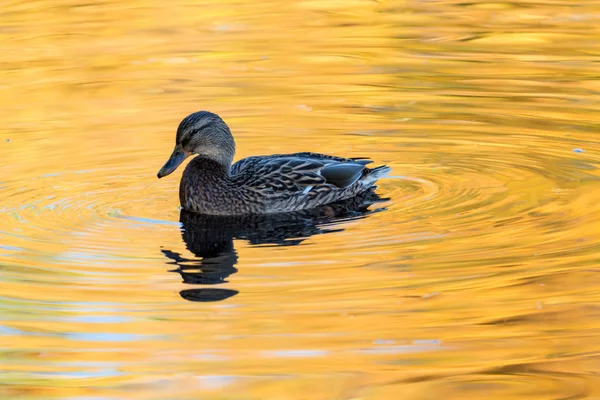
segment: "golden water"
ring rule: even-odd
[[[555,399],[600,398],[600,176],[599,111],[600,3],[594,1],[524,0],[516,2],[406,1],[169,1],[3,1],[0,28],[0,315],[0,398],[93,400],[122,399]],[[229,123],[238,143],[238,156],[311,150],[349,156],[369,156],[392,167],[392,176],[379,182],[379,194],[390,197],[383,212],[320,227],[286,246],[235,239],[223,262],[229,266],[224,283],[215,285],[184,283],[173,260],[175,252],[195,263],[179,228],[178,173],[160,181],[154,176],[172,149],[177,124],[186,114],[201,109],[217,112]],[[190,302],[208,286],[230,297],[218,301]]]

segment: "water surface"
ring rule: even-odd
[[[91,2],[38,0],[4,2],[0,33],[0,256],[0,397],[10,399],[307,399],[551,399],[598,398],[600,394],[600,289],[599,106],[600,6],[593,2],[546,1],[492,2],[436,1],[250,1]],[[337,220],[307,220],[222,230],[183,229],[178,202],[179,172],[159,181],[155,175],[172,149],[177,124],[186,114],[202,109],[220,113],[237,138],[237,157],[311,150],[352,157],[367,156],[393,167],[391,176],[379,182],[378,194],[391,199]]]

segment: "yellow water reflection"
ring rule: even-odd
[[[600,4],[559,0],[504,2],[424,1],[251,1],[91,2],[37,0],[4,2],[0,36],[3,58],[0,67],[0,337],[0,397],[31,399],[334,399],[597,398],[600,394],[600,308],[600,293],[599,110]],[[180,293],[208,286],[183,282],[172,257],[184,257],[183,265],[200,265],[179,229],[178,174],[158,182],[155,174],[172,148],[176,126],[186,114],[202,109],[220,113],[235,133],[239,158],[251,155],[312,150],[348,156],[368,156],[393,168],[392,177],[380,182],[378,193],[390,198],[385,211],[309,229],[293,246],[265,243],[238,231],[218,262],[228,265],[221,284],[209,286],[236,293],[220,301],[198,302]]]

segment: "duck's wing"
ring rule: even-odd
[[[267,194],[289,194],[298,192],[309,193],[314,187],[316,191],[325,191],[349,187],[361,178],[366,165],[371,160],[359,159],[348,159],[311,153],[297,153],[262,157],[251,157],[241,160],[232,166],[232,179],[238,185]]]
[[[319,161],[323,163],[341,162],[359,163],[365,165],[372,163],[373,161],[368,158],[364,157],[347,158],[311,152],[298,152],[300,153],[278,154],[263,156],[253,156],[242,159],[231,166],[231,174],[234,175],[241,173],[247,170],[251,170],[263,163],[278,159],[293,158],[306,160]]]

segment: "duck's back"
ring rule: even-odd
[[[231,170],[232,175],[258,168],[265,164],[275,160],[288,159],[292,158],[300,160],[324,162],[328,163],[333,162],[354,162],[360,160],[368,160],[365,158],[346,158],[311,152],[298,152],[300,153],[280,154],[257,156],[253,156],[242,159],[232,165]]]

